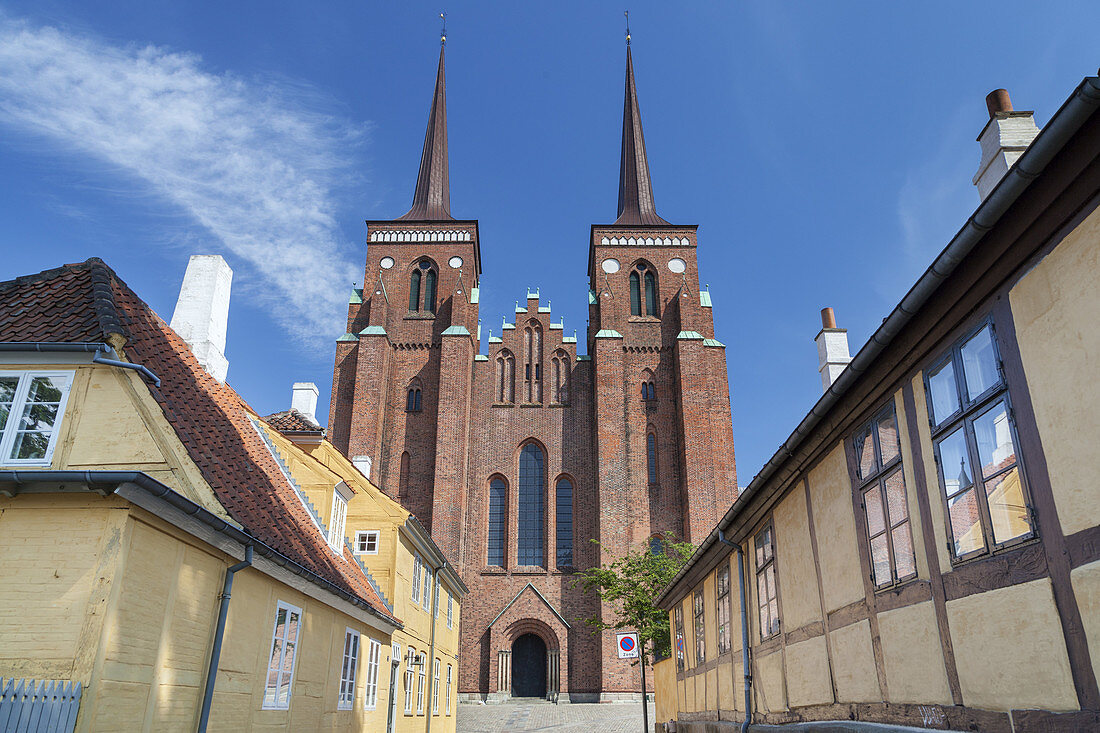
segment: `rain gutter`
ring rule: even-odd
[[[121,361],[114,358],[104,358],[104,354],[111,357],[118,357],[113,348],[108,343],[96,342],[79,342],[75,343],[53,342],[0,342],[0,352],[86,352],[94,354],[92,361],[94,363],[134,370],[140,373],[156,386],[161,387],[161,381],[153,372],[143,365],[134,363]]]

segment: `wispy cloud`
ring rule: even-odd
[[[199,57],[155,47],[122,47],[50,27],[40,27],[0,14],[0,122],[22,132],[43,136],[68,149],[93,156],[142,180],[154,191],[183,210],[222,243],[234,262],[247,264],[243,276],[290,334],[303,340],[328,339],[342,331],[346,288],[359,272],[346,256],[334,214],[336,176],[345,172],[348,148],[362,140],[362,129],[334,115],[311,110],[322,106],[315,94],[289,83],[252,82],[205,70]]]

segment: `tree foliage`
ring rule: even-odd
[[[604,618],[600,614],[583,620],[597,633],[607,630],[629,630],[638,632],[641,661],[648,664],[651,652],[657,659],[671,656],[671,644],[667,612],[655,606],[657,597],[691,556],[696,547],[688,542],[680,542],[672,538],[661,542],[661,552],[652,552],[648,547],[631,551],[608,564],[578,572],[572,587],[582,586],[588,592],[594,592],[611,607],[615,618]]]

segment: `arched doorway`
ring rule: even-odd
[[[518,637],[513,644],[511,659],[512,697],[530,697],[545,698],[547,693],[547,649],[543,640],[535,634],[527,633]]]

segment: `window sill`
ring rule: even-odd
[[[494,408],[514,408],[516,404],[512,403],[503,403],[499,402],[497,403],[493,403],[492,406]]]
[[[652,324],[660,324],[661,322],[660,318],[656,316],[631,316],[627,321],[631,323]]]
[[[498,566],[484,566],[480,572],[481,575],[504,575],[508,573],[508,570],[506,568]]]
[[[1033,534],[1032,536],[1023,538],[979,554],[973,554],[965,556],[961,559],[953,556],[950,561],[952,570],[960,568],[974,563],[1008,554],[1014,551],[1027,546],[1039,543],[1039,537]]]
[[[437,317],[435,313],[426,313],[414,311],[407,311],[404,320],[433,320]]]
[[[518,405],[522,408],[539,408],[543,407],[543,403],[533,402],[525,402]]]
[[[512,572],[513,575],[546,575],[550,572],[545,568],[538,566],[517,566]]]
[[[569,407],[569,402],[553,402],[555,403],[550,403],[546,406],[550,408],[564,408]]]

